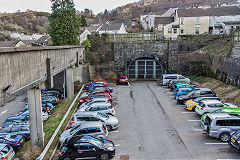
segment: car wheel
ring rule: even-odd
[[[193,106],[192,111],[195,111],[196,107],[194,107]]]
[[[229,141],[230,137],[230,134],[228,133],[223,133],[220,135],[220,139],[222,142],[226,142]]]
[[[106,126],[108,131],[112,130],[112,127],[108,125]]]
[[[108,160],[109,159],[109,155],[104,153],[105,154],[101,154],[99,158],[101,160]]]

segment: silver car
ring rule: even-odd
[[[226,103],[228,104],[225,104],[218,100],[205,100],[201,102],[200,101],[199,105],[196,106],[195,112],[200,115],[202,115],[206,113],[210,113],[215,111],[216,110],[223,108],[238,108],[238,107],[232,104]]]
[[[107,139],[106,138],[108,135],[108,131],[106,127],[103,123],[98,121],[99,122],[86,122],[79,125],[73,128],[69,129],[65,131],[60,135],[59,140],[60,144],[62,144],[69,138],[73,137],[73,136],[90,135],[99,138]]]
[[[108,98],[95,98],[93,99],[88,102],[86,102],[80,105],[79,108],[81,108],[87,106],[95,106],[100,104],[104,104],[111,105],[111,103]]]
[[[82,112],[81,111],[85,112],[88,111],[86,112],[91,111],[98,112],[110,115],[114,115],[112,116],[116,115],[115,110],[113,106],[108,104],[102,104],[102,103],[97,105],[91,106],[85,106],[78,109],[78,112]]]
[[[202,129],[207,132],[210,137],[212,137],[219,138],[221,141],[226,142],[230,140],[230,133],[234,131],[240,130],[240,114],[232,113],[209,113],[201,124]]]
[[[11,147],[6,144],[0,144],[0,159],[9,160],[13,160],[14,159],[15,153],[12,147]]]
[[[97,112],[76,112],[71,120],[70,125],[71,127],[75,127],[85,122],[94,121],[100,121],[104,123],[107,128],[108,132],[109,131],[113,129],[117,129],[119,125],[119,122],[117,117],[101,113]]]

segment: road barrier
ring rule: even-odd
[[[62,120],[52,136],[48,143],[41,154],[40,155],[40,156],[35,159],[37,160],[43,160],[43,158],[44,158],[52,143],[56,137],[64,122],[72,109],[72,108],[80,95],[84,87],[84,84],[80,90],[72,103],[69,108]]]

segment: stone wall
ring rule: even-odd
[[[45,81],[47,72],[46,61],[47,58],[51,58],[51,63],[53,74],[55,75],[63,71],[64,69],[76,64],[77,63],[82,63],[84,60],[84,48],[80,46],[63,46],[59,47],[44,47],[46,48],[41,47],[21,48],[0,48],[0,69],[1,67],[0,76],[0,103],[5,101],[6,97],[12,95],[16,95]]]

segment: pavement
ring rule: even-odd
[[[16,98],[4,105],[5,106],[0,107],[0,127],[1,127],[7,118],[11,116],[15,116],[17,114],[22,110],[24,109],[26,104],[27,99],[27,95],[26,93],[21,95],[20,95],[16,97]]]
[[[116,146],[116,154],[114,159],[119,160],[120,158],[127,157],[131,160],[144,160],[167,159],[204,159],[208,160],[217,159],[240,159],[240,153],[232,148],[227,144],[221,142],[217,139],[209,137],[208,135],[204,134],[200,127],[200,117],[194,112],[185,111],[184,105],[177,104],[172,93],[167,87],[160,86],[155,82],[136,82],[131,84],[128,86],[117,86],[113,94],[116,101],[115,109],[120,122],[120,126],[117,130],[110,132],[108,138],[114,142]]]

